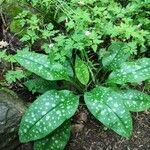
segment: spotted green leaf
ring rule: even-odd
[[[150,79],[150,58],[143,58],[139,59],[133,62],[127,62],[122,64],[120,69],[118,69],[112,72],[109,77],[108,80],[108,82],[113,83],[122,84],[130,82],[131,83],[140,83],[140,82],[145,80]]]
[[[103,66],[104,66],[110,70],[114,70],[119,68],[121,64],[127,60],[129,58],[130,54],[131,53],[127,52],[126,48],[126,44],[122,42],[113,42],[109,47],[107,52],[106,55],[105,54],[102,60]]]
[[[75,63],[75,72],[78,79],[82,84],[86,85],[89,81],[89,71],[87,66],[84,61],[83,61],[78,57],[77,56]]]
[[[79,103],[79,99],[78,96],[76,96],[69,91],[65,90],[59,91],[53,90],[49,90],[51,91],[48,91],[34,101],[26,112],[22,119],[20,126],[19,133],[20,141],[22,142],[26,142],[34,140],[40,139],[46,136],[53,131],[58,127],[66,120],[70,118],[74,114],[77,109]]]
[[[18,52],[16,56],[16,60],[24,67],[28,70],[38,75],[47,80],[70,80],[69,76],[72,76],[72,73],[68,72],[68,69],[59,63],[50,63],[49,59],[48,61],[48,56],[43,54],[40,54],[32,52],[24,51],[20,51],[22,52]]]
[[[101,87],[103,86],[99,86],[89,92],[85,93],[85,98],[84,96],[85,102],[86,104],[91,113],[100,121],[107,127],[110,128],[120,135],[127,137],[131,136],[132,132],[132,120],[129,112],[125,106],[119,94],[118,94],[113,90],[111,88]]]
[[[71,128],[70,124],[68,121],[64,123],[52,133],[44,138],[39,140],[35,142],[34,146],[34,150],[64,150],[65,147],[67,142],[68,142],[70,136]]]
[[[54,89],[58,88],[56,87],[58,86],[56,81],[48,81],[44,79],[40,78],[34,78],[36,79],[29,80],[24,83],[24,85],[29,89],[27,90],[32,91],[32,93],[38,92],[39,93],[44,93],[49,90]]]
[[[119,93],[121,96],[125,104],[130,111],[137,112],[143,111],[150,108],[150,96],[142,92],[135,90],[122,90],[124,91],[120,91]]]

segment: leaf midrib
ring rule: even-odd
[[[37,123],[38,122],[44,118],[48,113],[58,107],[62,102],[60,101],[56,106],[51,109],[44,115],[35,122],[30,128],[27,133],[24,134],[27,135]]]
[[[119,116],[118,115],[118,114],[113,111],[111,107],[104,102],[102,103],[105,105],[112,110],[112,111],[118,118],[122,124],[126,132],[127,127],[126,129],[125,125],[126,126]],[[100,113],[100,109],[99,111],[95,114],[99,114]],[[124,104],[123,101],[122,104]]]
[[[105,103],[103,104],[105,105],[112,110],[113,114],[115,114],[122,124],[125,130],[125,132],[127,128],[126,128],[124,123],[118,115],[119,114],[115,113],[111,107]],[[98,111],[98,113],[99,113],[99,112]]]

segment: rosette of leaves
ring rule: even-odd
[[[103,71],[111,73],[106,79],[102,79],[98,76],[94,79],[98,82],[93,83],[93,89],[91,89],[90,84],[94,73],[90,67],[89,63],[89,59],[86,59],[78,54],[76,54],[76,59],[72,66],[72,70],[58,62],[50,62],[47,55],[26,51],[19,51],[15,57],[18,63],[20,63],[23,67],[32,72],[48,82],[63,80],[69,82],[75,86],[77,90],[57,90],[53,88],[47,89],[47,83],[43,94],[36,99],[31,105],[24,115],[21,122],[19,132],[20,141],[23,142],[35,141],[34,150],[43,150],[47,149],[52,150],[63,150],[69,138],[70,134],[71,126],[69,122],[70,118],[74,115],[78,108],[80,96],[84,96],[84,100],[87,107],[92,114],[97,119],[108,128],[114,130],[118,134],[124,137],[130,137],[133,131],[131,113],[129,112],[136,112],[143,111],[150,108],[150,96],[147,94],[134,89],[129,89],[127,85],[128,83],[133,84],[137,84],[143,81],[150,79],[150,58],[140,58],[136,60],[129,61],[129,55],[124,47],[124,43],[117,42],[111,44],[107,53],[102,57],[102,65]],[[124,88],[119,88],[122,84]]]

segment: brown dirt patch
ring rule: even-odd
[[[66,149],[67,150],[150,150],[150,112],[146,111],[148,112],[137,113],[133,113],[132,117],[133,119],[134,132],[131,138],[127,139],[120,136],[115,133],[111,130],[107,129],[90,114],[88,112],[87,116],[88,118],[87,120],[84,124],[84,126],[82,130],[79,129],[80,131],[73,134]],[[85,108],[81,107],[80,113],[83,112],[87,112]],[[79,123],[82,127],[82,122],[81,124]],[[75,115],[78,116],[79,114]]]

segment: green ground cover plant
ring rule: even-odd
[[[148,18],[149,14],[150,5],[149,1],[137,0],[131,0],[126,3],[121,4],[120,2],[112,0],[70,0],[66,1],[60,0],[22,0],[14,10],[16,10],[15,16],[11,12],[7,12],[13,16],[10,25],[10,30],[23,42],[23,47],[17,51],[17,54],[13,57],[17,63],[24,67],[24,71],[32,72],[31,79],[27,76],[28,80],[24,83],[27,88],[34,93],[42,93],[31,105],[23,117],[20,126],[19,132],[20,142],[36,141],[34,145],[35,150],[42,150],[49,149],[60,150],[64,148],[69,138],[71,129],[70,118],[74,115],[78,108],[80,101],[84,102],[91,114],[108,128],[112,129],[118,134],[124,137],[131,137],[133,129],[132,124],[131,112],[139,112],[150,108],[150,96],[144,92],[136,90],[137,85],[144,83],[149,83],[150,75],[150,58],[148,58],[148,50],[150,42],[149,28],[150,22]],[[24,77],[23,72],[10,72],[6,77],[11,81],[11,76],[13,73],[12,81],[15,81],[14,76],[18,79]],[[62,87],[60,89],[55,81],[62,83]],[[10,5],[14,3],[14,2],[9,1]]]

